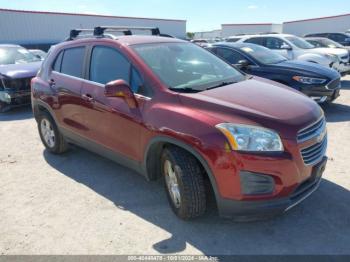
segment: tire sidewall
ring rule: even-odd
[[[171,207],[175,214],[181,217],[185,209],[186,204],[183,196],[184,194],[184,187],[183,182],[181,178],[182,172],[181,168],[177,164],[175,158],[174,158],[169,150],[165,149],[162,155],[161,160],[161,173],[164,181],[164,186],[169,203]],[[173,166],[179,187],[180,195],[180,200],[181,202],[179,207],[176,207],[173,201],[167,186],[165,176],[164,168],[164,164],[166,160],[169,160]]]
[[[38,128],[40,137],[42,142],[47,150],[54,153],[58,151],[59,147],[59,133],[56,125],[54,121],[50,115],[46,113],[41,113],[38,120]],[[54,147],[52,147],[48,146],[43,136],[41,128],[41,124],[43,120],[47,120],[51,125],[53,129],[55,136],[55,143]]]

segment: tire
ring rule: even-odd
[[[38,117],[38,129],[41,140],[45,147],[48,151],[54,154],[61,154],[67,151],[68,149],[68,145],[63,136],[59,131],[55,122],[49,113],[45,112],[41,112]],[[49,136],[52,139],[48,139]]]
[[[206,212],[206,193],[202,170],[197,160],[190,154],[186,150],[173,146],[164,149],[161,158],[161,172],[164,178],[164,184],[168,200],[171,207],[175,214],[180,218],[185,220],[201,216]],[[170,178],[175,176],[176,180],[175,182]],[[174,187],[170,187],[171,183]],[[173,190],[169,189],[173,188]]]

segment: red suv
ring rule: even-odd
[[[322,109],[313,101],[297,91],[272,81],[247,75],[197,45],[177,39],[157,36],[131,35],[114,36],[101,30],[94,34],[74,38],[52,47],[37,76],[32,81],[32,105],[40,136],[47,150],[56,154],[64,153],[70,143],[80,146],[123,164],[141,173],[149,180],[164,178],[166,191],[171,207],[179,218],[188,219],[202,215],[205,211],[209,191],[214,193],[220,216],[246,220],[267,217],[285,212],[309,196],[319,185],[327,160],[325,153],[327,145],[326,123]]]

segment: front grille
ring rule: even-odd
[[[341,83],[341,79],[339,78],[332,80],[331,82],[327,84],[326,88],[327,86],[327,90],[328,89],[332,90],[340,87]]]
[[[14,89],[17,91],[26,91],[30,90],[30,86],[31,78],[18,78],[20,79],[16,79],[4,80],[4,82],[5,88],[10,89]]]
[[[304,148],[301,150],[301,154],[304,162],[306,165],[312,165],[316,163],[322,159],[326,151],[327,145],[327,136],[325,136],[322,141],[306,148]]]
[[[299,131],[297,135],[297,139],[298,143],[300,143],[308,140],[321,134],[325,131],[326,126],[326,122],[324,117],[322,117],[315,123]]]

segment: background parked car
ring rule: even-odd
[[[39,60],[44,60],[47,55],[47,53],[39,49],[29,49],[30,52],[39,58],[41,59]]]
[[[264,46],[282,55],[291,60],[295,59],[300,60],[317,63],[329,67],[331,67],[342,73],[347,72],[340,64],[341,61],[348,62],[348,57],[345,59],[342,58],[349,55],[346,50],[326,48],[316,48],[305,40],[299,37],[293,35],[285,34],[263,34],[259,35],[242,36],[237,42],[243,42],[256,44]]]
[[[26,49],[17,45],[0,45],[0,112],[4,112],[8,110],[12,107],[24,104],[30,104],[30,81],[37,73],[41,64],[41,60]]]
[[[218,43],[206,48],[228,62],[238,67],[246,73],[270,79],[286,85],[298,90],[320,102],[335,100],[339,96],[340,86],[340,74],[334,70],[317,64],[303,61],[292,60],[288,60],[284,57],[264,47],[258,45],[246,43]]]
[[[349,73],[350,71],[350,64],[349,66],[350,60],[350,46],[344,46],[330,39],[321,37],[306,37],[305,40],[311,44],[318,48],[335,48],[347,50],[349,54],[347,56],[343,56],[341,59],[340,63],[343,68],[340,70],[338,70],[344,73],[342,74]],[[346,58],[348,58],[348,62],[344,62],[346,61]]]
[[[350,33],[314,33],[312,34],[308,34],[304,36],[307,37],[323,37],[328,38],[345,46],[350,46]]]

